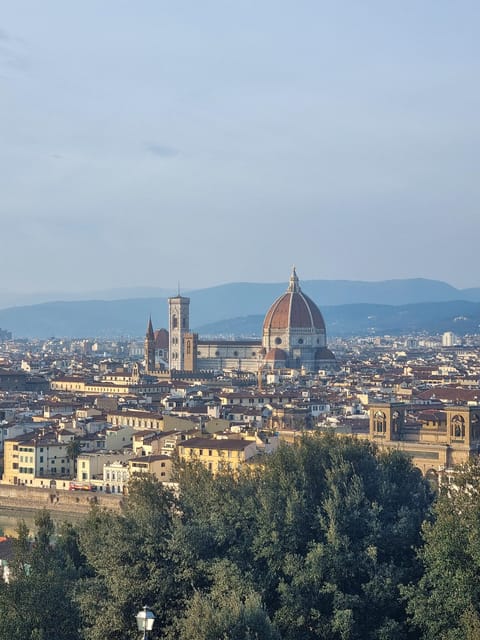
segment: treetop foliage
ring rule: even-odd
[[[416,627],[422,631],[424,638],[443,640],[476,640],[480,637],[480,459],[474,459],[469,463],[461,467],[452,479],[452,483],[444,487],[434,507],[432,520],[423,524],[423,545],[419,547],[418,556],[423,570],[420,580],[402,590],[408,601],[408,610]]]
[[[326,435],[307,437],[264,458],[262,464],[235,475],[226,472],[214,477],[199,463],[178,466],[178,491],[174,495],[149,476],[133,481],[121,515],[93,507],[86,521],[77,527],[64,527],[56,544],[52,543],[53,530],[46,514],[39,517],[34,548],[26,542],[26,533],[20,529],[18,546],[19,568],[27,561],[32,567],[31,575],[18,569],[11,584],[0,584],[0,638],[80,640],[124,640],[138,638],[134,615],[145,604],[151,607],[157,617],[152,638],[191,640],[229,639],[236,640],[272,639],[376,640],[420,638],[415,607],[407,585],[418,585],[428,558],[415,552],[435,525],[421,526],[429,518],[432,496],[428,485],[402,453],[379,454],[372,444]],[[60,626],[53,636],[47,618],[41,617],[55,598],[69,616],[68,628]],[[39,613],[21,624],[13,609],[31,607]],[[475,536],[468,541],[473,554]],[[476,624],[469,609],[471,629]]]

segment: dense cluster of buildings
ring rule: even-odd
[[[369,439],[382,448],[398,448],[407,453],[423,474],[435,480],[452,476],[455,466],[480,452],[480,363],[478,337],[472,336],[462,340],[453,335],[355,338],[331,341],[332,352],[327,345],[325,323],[317,306],[302,292],[294,269],[286,292],[273,302],[266,314],[261,341],[206,342],[189,330],[189,299],[178,295],[170,299],[169,328],[155,331],[150,321],[144,343],[82,340],[5,340],[0,343],[0,451],[1,483],[70,490],[92,490],[112,494],[124,494],[133,475],[149,472],[165,483],[173,482],[175,466],[181,460],[197,460],[214,473],[256,464],[283,442],[290,442],[305,433],[327,429],[341,436]]]

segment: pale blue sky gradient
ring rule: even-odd
[[[377,280],[418,276],[441,279],[459,287],[479,286],[480,188],[479,170],[480,114],[479,2],[434,0],[342,2],[261,0],[212,1],[16,0],[3,6],[0,16],[0,216],[2,243],[0,262],[3,289],[58,291],[141,285],[199,287],[231,281],[287,281],[294,262],[301,278]]]

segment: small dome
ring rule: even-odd
[[[322,347],[322,348],[317,349],[315,353],[315,359],[318,360],[324,360],[331,361],[329,360],[335,361],[335,356],[331,350],[326,347]]]
[[[263,332],[265,333],[271,330],[304,329],[313,329],[325,333],[325,323],[322,315],[316,304],[307,296],[301,291],[295,270],[294,268],[290,279],[290,283],[287,291],[274,302],[267,313],[264,321]]]
[[[273,348],[266,354],[265,359],[266,362],[286,362],[287,358],[288,358],[287,354],[284,350],[277,348]]]
[[[265,365],[271,369],[282,369],[286,367],[288,356],[284,350],[277,348],[270,349],[265,357]]]
[[[160,349],[169,349],[169,334],[166,329],[162,328],[154,332],[154,340],[155,348]]]

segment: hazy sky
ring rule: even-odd
[[[480,188],[480,42],[478,38],[480,2],[458,0],[345,1],[219,0],[94,0],[18,0],[3,4],[0,16],[0,270],[0,287],[25,291],[100,289],[136,285],[200,287],[231,281],[287,281],[293,262],[301,279],[377,279],[419,277],[439,278],[459,287],[479,286]]]

